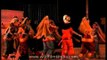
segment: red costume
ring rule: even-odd
[[[74,49],[73,45],[72,36],[74,34],[80,36],[78,37],[82,37],[82,35],[81,35],[76,32],[69,26],[71,26],[70,23],[70,19],[71,21],[70,16],[66,15],[64,15],[63,18],[64,25],[62,31],[62,41],[61,39],[62,43],[62,56],[64,56],[68,55],[69,56],[74,55]]]
[[[62,32],[62,55],[68,54],[69,55],[74,55],[74,50],[73,45],[72,36],[73,32],[72,34],[73,29],[71,27],[67,29],[63,29]]]

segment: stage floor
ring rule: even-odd
[[[98,58],[93,58],[88,60],[106,60],[105,56],[106,58],[106,53],[105,46],[106,48],[105,44],[100,44],[99,49],[100,47],[100,54],[101,58],[100,59]],[[82,48],[77,47],[79,48],[75,47],[74,46],[75,52],[75,57],[74,55],[72,60],[78,60],[78,55],[81,49]],[[60,56],[61,50],[62,49],[55,49],[54,53],[54,57],[55,56]],[[31,55],[29,56],[29,60],[41,60],[37,58],[39,57],[35,55],[33,55],[35,56]],[[1,52],[1,56],[3,53],[5,48],[3,43],[0,43],[3,45],[1,45],[2,47]],[[51,59],[52,60],[61,60],[57,57],[57,59]],[[12,60],[9,55],[8,60]],[[2,60],[5,60],[3,57]],[[40,52],[42,51],[37,51]],[[12,55],[11,53],[10,55]],[[86,58],[85,60],[87,60]],[[31,54],[31,53],[30,52],[30,54]],[[17,56],[16,55],[16,57],[17,57]],[[14,59],[13,58],[13,60],[14,60]],[[65,60],[65,59],[64,58],[64,60]],[[49,60],[50,60],[50,59],[49,59]]]

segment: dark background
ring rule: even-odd
[[[17,10],[19,10],[24,11],[24,15],[25,17],[29,17],[32,21],[32,23],[31,24],[35,32],[36,32],[36,27],[44,16],[47,15],[49,15],[50,18],[54,20],[57,26],[59,26],[60,30],[59,28],[59,32],[61,35],[61,27],[64,25],[61,25],[62,18],[64,14],[68,14],[71,18],[71,25],[74,30],[81,34],[78,30],[78,28],[82,18],[83,17],[85,16],[86,6],[86,0],[56,0],[42,1],[38,0],[40,1],[36,1],[32,3],[28,3],[22,4],[21,2],[19,3],[20,2],[16,3],[18,2],[12,3],[8,3],[8,0],[6,3],[2,4],[1,9]],[[107,16],[106,15],[106,7],[105,3],[106,4],[104,0],[89,0],[89,13],[90,25],[96,21],[99,23],[103,31],[104,31],[104,26],[102,25],[101,24],[100,18],[103,17]],[[74,40],[74,46],[76,47],[80,47],[81,43],[79,43]],[[42,44],[40,41],[38,44],[39,47],[39,43]],[[79,38],[76,36],[75,36],[75,37]]]

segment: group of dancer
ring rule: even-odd
[[[59,40],[57,41],[61,41],[58,43],[62,43],[61,46],[62,50],[61,51],[61,56],[65,57],[68,56],[74,56],[75,54],[73,43],[73,38],[72,40],[73,34],[74,34],[80,37],[82,42],[82,44],[81,48],[82,48],[80,53],[79,56],[78,54],[79,58],[85,57],[83,56],[88,57],[89,57],[89,58],[93,56],[99,55],[99,46],[98,44],[99,36],[104,43],[105,41],[105,36],[104,36],[98,23],[97,22],[93,23],[92,28],[91,28],[89,20],[88,21],[86,17],[83,17],[82,21],[81,22],[79,27],[79,31],[85,35],[82,35],[74,31],[72,27],[70,26],[71,20],[70,16],[68,15],[64,15],[63,18],[63,22],[64,24],[63,25],[67,28],[63,28],[62,31],[62,35],[59,34],[58,29],[60,29],[57,25],[56,27],[54,20],[50,19],[48,15],[46,15],[41,21],[37,27],[36,30],[37,32],[35,33],[30,24],[31,22],[32,21],[28,18],[27,17],[22,19],[23,20],[19,20],[18,17],[13,17],[12,21],[11,21],[9,26],[6,30],[5,34],[3,38],[5,40],[6,44],[6,50],[4,54],[3,53],[3,57],[7,58],[10,55],[8,54],[15,53],[17,56],[19,52],[19,57],[16,58],[16,60],[29,60],[29,54],[28,50],[29,48],[29,44],[30,40],[34,39],[37,40],[42,39],[43,45],[43,53],[41,53],[41,56],[52,56],[52,54],[55,48],[54,41]],[[86,53],[87,55],[85,55]],[[88,54],[87,53],[88,51]]]

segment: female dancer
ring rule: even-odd
[[[24,60],[29,60],[28,50],[29,46],[28,48],[29,45],[28,44],[29,36],[30,38],[33,34],[34,33],[32,29],[31,28],[29,23],[30,23],[28,18],[26,17],[21,24],[18,31],[19,37],[19,45],[17,53],[18,51],[19,53],[19,57],[15,58],[17,59]]]
[[[82,39],[82,46],[81,51],[79,55],[79,57],[83,60],[82,58],[85,58],[83,57],[87,58],[88,56],[88,58],[92,57],[95,51],[94,47],[95,49],[94,38],[94,37],[92,33],[92,29],[89,23],[89,19],[88,19],[85,17],[83,17],[79,28],[80,32],[84,34],[83,38]]]
[[[55,37],[56,35],[59,39],[60,37],[60,36],[57,30],[58,30],[58,28],[55,24],[53,20],[50,20],[48,16],[45,16],[40,23],[37,28],[37,32],[35,36],[33,37],[37,39],[43,38],[43,44],[44,48],[42,56],[43,55],[47,55],[48,56],[52,55],[52,53],[54,49],[54,43],[53,43],[56,38]]]
[[[9,55],[10,54],[17,51],[16,50],[16,49],[14,45],[15,38],[15,34],[19,31],[18,30],[19,21],[17,17],[14,17],[11,22],[8,28],[6,29],[6,33],[4,37],[3,37],[6,42],[6,50],[4,54],[3,53],[3,57],[7,58]]]
[[[74,55],[74,50],[73,46],[72,35],[75,34],[79,36],[80,37],[81,37],[83,36],[79,34],[72,29],[72,27],[70,27],[69,23],[70,25],[70,19],[71,21],[70,16],[66,15],[64,15],[63,18],[64,26],[67,28],[63,28],[62,31],[62,56],[66,56],[66,55],[70,56]]]
[[[99,42],[100,40],[104,42],[105,44],[105,40],[104,35],[98,23],[96,21],[92,26],[94,39],[95,49],[95,56],[93,57],[97,58],[95,57],[100,58],[99,46]]]

